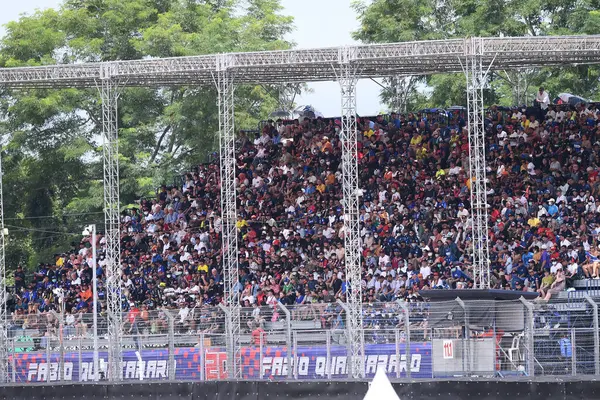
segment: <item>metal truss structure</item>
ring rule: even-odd
[[[5,245],[4,216],[3,210],[4,208],[3,199],[2,176],[3,172],[2,167],[1,144],[0,145],[0,297],[0,360],[9,360],[8,327],[7,298],[6,275],[5,252]],[[7,383],[11,381],[9,376],[8,363],[6,362],[0,362],[0,384]]]
[[[235,129],[234,124],[234,73],[229,70],[231,59],[229,55],[223,54],[218,57],[215,83],[217,88],[218,96],[220,159],[222,247],[222,256],[224,283],[224,295],[227,309],[226,318],[228,373],[230,378],[241,378],[241,346],[239,338],[240,328],[240,313],[238,257],[238,236],[236,224],[237,220],[236,191],[235,183],[236,179]]]
[[[347,322],[350,334],[348,339],[349,347],[349,375],[354,379],[364,378],[365,371],[364,344],[364,333],[362,321],[361,250],[359,207],[360,203],[360,189],[359,185],[357,139],[358,134],[356,116],[356,97],[357,73],[359,68],[351,63],[355,49],[348,47],[341,49],[339,66],[336,70],[341,91],[341,100],[342,122],[340,137],[342,148],[342,178],[344,217],[344,259],[347,285],[346,298],[348,309]]]
[[[425,41],[351,46],[352,58],[348,63],[361,65],[356,79],[430,74],[449,72],[462,72],[465,61],[469,53],[471,39],[455,39],[450,40]],[[600,35],[588,36],[568,36],[480,38],[482,63],[487,66],[494,60],[494,69],[514,69],[558,65],[595,64],[600,62]],[[236,71],[236,84],[257,83],[286,83],[337,80],[332,66],[339,65],[340,47],[327,48],[275,51],[228,54],[228,71]],[[113,79],[127,86],[203,85],[212,86],[220,55],[199,56],[159,59],[150,59],[110,62],[114,69]],[[10,88],[25,87],[44,88],[93,87],[101,75],[99,63],[82,63],[34,67],[0,69],[0,84]]]
[[[122,312],[120,261],[120,218],[119,175],[118,118],[118,84],[112,79],[115,72],[113,65],[107,63],[101,65],[98,87],[100,93],[102,112],[103,162],[104,176],[104,201],[105,235],[106,243],[105,254],[107,278],[106,287],[106,311],[108,323],[108,332],[109,344],[108,377],[113,381],[120,381],[122,376],[121,359]]]
[[[489,289],[489,258],[488,225],[486,173],[485,146],[485,113],[483,99],[483,90],[486,85],[488,68],[484,69],[481,42],[481,38],[471,38],[470,47],[464,70],[467,86],[468,131],[469,149],[469,173],[471,188],[470,192],[472,229],[472,243],[473,247],[472,262],[474,287],[478,289]]]
[[[482,90],[487,75],[484,68],[501,70],[600,63],[600,35],[588,36],[565,36],[457,39],[314,49],[208,55],[176,58],[55,65],[50,66],[0,69],[0,85],[6,88],[20,89],[35,88],[73,88],[99,87],[102,101],[104,148],[104,192],[107,247],[106,253],[109,278],[107,284],[111,368],[110,379],[119,380],[121,317],[121,297],[119,281],[119,225],[117,87],[130,86],[158,87],[172,85],[217,86],[219,95],[219,113],[221,148],[222,215],[225,294],[229,314],[227,331],[230,336],[228,350],[232,359],[234,375],[238,375],[236,357],[240,330],[236,293],[238,277],[235,190],[235,136],[233,114],[233,76],[237,85],[261,83],[268,84],[339,80],[342,94],[343,185],[345,212],[345,233],[350,337],[352,358],[351,375],[356,378],[363,375],[364,350],[362,334],[360,280],[360,243],[358,219],[358,179],[356,153],[356,83],[357,79],[462,72],[467,76],[469,115],[470,173],[472,178],[473,246],[476,287],[488,287],[487,221]],[[6,289],[4,282],[4,237],[0,235],[0,270],[2,277],[0,284],[0,321],[5,321]],[[1,322],[3,331],[0,341],[6,337],[6,324]],[[5,227],[0,218],[0,230]]]

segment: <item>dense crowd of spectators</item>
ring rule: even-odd
[[[600,249],[596,239],[600,224],[600,207],[595,200],[599,195],[600,112],[595,105],[553,106],[538,110],[516,107],[509,110],[492,107],[486,117],[486,144],[491,286],[499,289],[537,291],[546,299],[562,290],[574,279],[598,276]],[[364,302],[371,303],[403,299],[410,302],[421,300],[420,290],[472,288],[470,190],[468,175],[469,148],[464,111],[447,115],[412,113],[359,119],[358,158],[362,197],[360,213]],[[240,132],[237,142],[237,229],[239,236],[239,300],[244,306],[285,304],[289,306],[334,302],[345,297],[344,238],[341,175],[340,119],[319,118],[290,121],[269,121],[256,135]],[[125,310],[166,308],[191,309],[221,302],[223,290],[221,255],[220,181],[218,164],[208,162],[184,175],[181,185],[159,188],[156,198],[141,200],[139,207],[123,213],[121,241],[121,283]],[[92,255],[88,238],[68,252],[41,266],[30,278],[19,268],[15,274],[17,292],[16,313],[56,310],[63,297],[68,313],[91,311]],[[102,252],[105,238],[98,236],[99,297],[104,300],[105,262]]]

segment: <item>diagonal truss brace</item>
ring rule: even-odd
[[[109,62],[101,65],[99,82],[97,86],[99,91],[102,105],[102,117],[104,200],[105,233],[106,245],[105,252],[107,279],[106,284],[106,312],[108,323],[108,339],[109,344],[108,355],[108,379],[112,381],[119,381],[123,378],[121,365],[122,357],[121,337],[123,333],[122,326],[122,305],[120,257],[119,175],[118,118],[118,84],[114,77],[116,70],[115,66]]]
[[[349,350],[348,358],[350,363],[349,370],[349,376],[355,379],[364,378],[365,372],[364,334],[362,316],[361,251],[359,209],[360,193],[358,175],[356,106],[356,93],[357,75],[356,64],[351,64],[355,49],[350,47],[340,49],[338,66],[334,66],[341,91],[342,124],[340,136],[342,147],[342,178],[344,213],[345,266],[346,270],[348,316],[347,314]]]
[[[238,257],[238,237],[236,225],[237,217],[236,194],[235,182],[236,174],[234,111],[234,76],[230,69],[233,64],[231,55],[222,54],[217,57],[217,65],[215,82],[218,94],[220,158],[222,239],[222,254],[224,285],[224,297],[226,304],[226,326],[228,373],[230,378],[241,378],[240,312]]]
[[[495,58],[487,62],[488,66],[485,70],[483,57],[484,45],[481,38],[473,38],[465,44],[466,62],[463,67],[466,79],[467,90],[468,128],[469,152],[469,176],[471,184],[470,199],[471,203],[472,239],[472,262],[474,286],[477,289],[486,289],[490,287],[490,276],[489,269],[490,265],[488,235],[488,216],[485,147],[485,111],[483,101],[483,92],[489,72]]]

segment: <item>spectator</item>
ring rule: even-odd
[[[249,307],[274,306],[279,302],[297,311],[294,315],[309,318],[320,304],[318,317],[324,329],[344,324],[333,303],[346,299],[345,263],[346,257],[341,162],[340,119],[316,118],[266,124],[257,134],[241,133],[236,144],[237,221],[239,281],[236,286],[239,301]],[[538,115],[518,106],[506,112],[492,107],[485,118],[491,283],[494,289],[537,291],[546,299],[565,287],[563,264],[571,276],[597,277],[598,238],[600,215],[595,199],[599,190],[600,113],[595,104],[577,107],[549,105],[548,95],[541,87],[536,100],[548,115]],[[356,120],[359,132],[357,155],[361,193],[359,220],[362,257],[360,261],[364,302],[421,301],[420,291],[472,288],[472,245],[468,134],[464,116],[456,112],[441,122],[420,114],[395,115]],[[179,332],[220,329],[213,318],[201,327],[198,318],[207,308],[223,301],[222,228],[218,161],[197,166],[182,177],[180,186],[160,187],[154,199],[141,199],[138,208],[125,211],[122,216],[121,249],[121,278],[124,312],[137,309],[136,330],[160,329],[142,316],[162,308],[174,308]],[[86,239],[68,252],[57,256],[52,264],[41,264],[30,281],[17,270],[15,277],[19,308],[14,317],[35,326],[34,316],[60,306],[73,311],[74,327],[80,334],[89,330],[77,315],[91,311],[91,252]],[[98,234],[99,296],[105,302],[106,261],[103,255],[107,240]],[[52,293],[57,287],[65,290],[64,305]]]

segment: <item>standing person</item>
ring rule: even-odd
[[[142,349],[139,334],[140,336],[140,331],[138,323],[138,320],[140,316],[140,311],[135,303],[130,303],[130,309],[127,316],[127,319],[130,325],[128,333],[133,336],[135,344],[139,351]]]
[[[535,105],[538,110],[538,120],[543,121],[545,118],[546,113],[550,102],[549,98],[549,94],[545,91],[544,87],[540,87],[535,99]]]
[[[256,346],[266,346],[266,333],[263,328],[262,328],[258,322],[254,322],[253,327],[254,328],[251,334],[252,339],[252,343]]]

